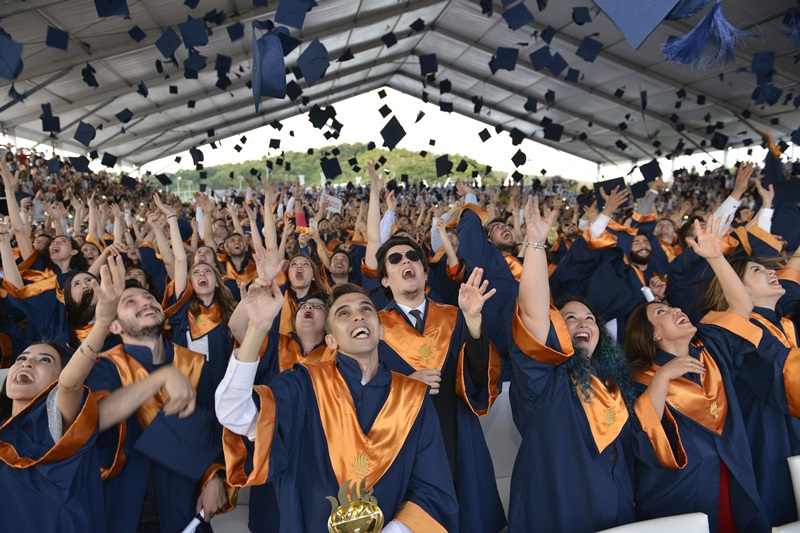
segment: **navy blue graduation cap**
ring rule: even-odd
[[[514,127],[509,133],[512,141],[512,145],[517,145],[521,144],[522,140],[524,140],[526,136],[524,132]]]
[[[551,60],[547,66],[548,69],[552,72],[554,76],[558,76],[568,67],[568,63],[566,61],[558,52],[552,56]]]
[[[80,121],[79,125],[73,138],[88,148],[90,143],[96,136],[96,132],[95,128],[91,125],[82,121]]]
[[[386,118],[392,112],[388,105],[383,105],[379,110],[379,112],[383,118]]]
[[[164,72],[163,65],[161,61],[162,60],[157,59],[155,62],[155,66],[158,73],[159,74],[163,74]]]
[[[130,189],[135,189],[139,182],[135,179],[127,175],[123,174],[120,178],[121,185]]]
[[[348,47],[337,60],[337,62],[345,62],[354,59],[354,56],[350,47]]]
[[[302,90],[300,86],[293,80],[291,80],[286,83],[286,94],[292,102],[298,98],[302,95]]]
[[[566,81],[572,82],[574,83],[578,83],[580,78],[580,71],[576,69],[572,68],[569,68],[566,76],[565,77]]]
[[[800,128],[795,129],[791,134],[791,142],[797,146],[800,146]]]
[[[149,93],[149,91],[146,85],[142,80],[138,85],[137,88],[137,93],[143,96],[144,97],[148,97]]]
[[[453,163],[449,159],[448,155],[445,154],[439,157],[435,160],[435,165],[436,169],[437,177],[441,177],[446,175],[450,173],[453,167]]]
[[[429,74],[432,74],[438,71],[438,64],[436,54],[431,54],[420,56],[420,63],[421,75],[425,76]]]
[[[463,159],[461,159],[459,163],[456,167],[456,172],[462,173],[466,171],[468,168],[468,162]]]
[[[501,69],[511,71],[515,69],[519,51],[518,48],[498,47],[496,53],[489,62],[490,71],[494,74]]]
[[[543,41],[549,44],[551,44],[556,32],[556,30],[551,26],[549,26],[543,30],[540,35]]]
[[[534,20],[534,16],[526,6],[521,2],[506,11],[502,15],[511,30],[516,30],[526,25]]]
[[[524,109],[528,111],[533,113],[537,112],[538,103],[536,99],[534,97],[528,96],[527,100],[524,106]]]
[[[74,169],[79,172],[90,172],[89,166],[89,161],[84,155],[79,157],[68,157]]]
[[[197,72],[204,70],[207,64],[207,57],[201,54],[190,51],[188,57],[183,64],[185,70],[191,70]]]
[[[446,102],[440,101],[439,107],[442,112],[451,113],[454,111],[454,104],[451,102]]]
[[[55,174],[59,173],[62,165],[61,161],[58,157],[54,157],[51,159],[47,160],[47,170],[48,174]]]
[[[178,25],[184,44],[185,48],[189,49],[208,44],[208,35],[204,21],[201,19],[190,19],[184,22],[183,22]]]
[[[243,38],[244,34],[244,26],[241,22],[237,22],[230,25],[226,28],[230,41],[233,42]]]
[[[94,75],[96,71],[88,62],[85,67],[81,71],[82,78],[85,83],[90,87],[96,88],[100,86]]]
[[[99,157],[99,155],[97,151],[96,150],[92,150],[89,155],[89,158],[92,160],[98,159]]]
[[[576,56],[577,56],[589,62],[594,62],[603,47],[602,43],[586,35],[576,51]]]
[[[263,23],[255,20],[253,27],[252,45],[254,54],[252,72],[253,97],[256,113],[260,107],[260,101],[262,97],[284,98],[287,93],[287,85],[284,73],[285,67],[285,62],[280,38],[275,31],[271,31],[258,38],[257,32],[265,27]]]
[[[116,165],[117,161],[117,157],[112,154],[105,152],[102,158],[101,163],[102,165],[107,167],[112,168]]]
[[[394,149],[399,142],[405,137],[406,132],[396,117],[392,117],[380,132],[383,139],[383,144],[390,150]]]
[[[46,37],[46,46],[60,49],[66,51],[68,48],[69,36],[68,32],[62,30],[51,26],[48,26]]]
[[[529,57],[533,66],[534,70],[538,71],[543,69],[547,67],[552,60],[552,56],[550,52],[549,46],[543,46],[529,55]]]
[[[520,150],[518,150],[512,158],[512,161],[516,167],[522,166],[527,160],[527,157],[525,153]]]
[[[474,105],[473,112],[476,114],[480,113],[481,110],[483,105],[483,98],[478,96],[473,96],[471,100]]]
[[[645,181],[642,181],[635,183],[630,186],[632,195],[634,200],[639,199],[644,197],[649,189],[648,183]]]
[[[657,160],[653,160],[641,166],[640,169],[646,183],[654,181],[662,175],[662,171],[659,164],[658,164]]]
[[[189,417],[165,416],[163,410],[159,412],[136,443],[134,449],[146,457],[174,472],[188,479],[200,479],[208,467],[221,452],[221,434],[216,423],[213,410],[198,408]]]
[[[626,188],[625,179],[620,177],[609,180],[594,183],[594,187],[597,203],[598,210],[602,210],[604,206],[605,202],[600,192],[601,188],[606,194],[610,195],[615,187],[620,187],[620,191]],[[625,203],[619,207],[629,207],[629,199],[627,199]]]
[[[181,43],[181,39],[171,27],[168,27],[162,34],[156,42],[155,45],[164,57],[168,59],[174,55]]]
[[[189,151],[195,165],[196,165],[203,161],[204,160],[204,156],[202,152],[202,151],[195,147],[191,147]]]
[[[715,132],[711,142],[711,146],[719,150],[724,150],[728,143],[729,137],[719,132]]]
[[[94,0],[94,2],[98,17],[102,18],[107,17],[119,16],[128,17],[130,13],[126,0]]]
[[[60,124],[60,118],[52,115],[51,103],[41,104],[42,112],[40,118],[42,121],[42,130],[46,132],[57,133],[61,131]]]
[[[409,27],[412,31],[413,32],[418,32],[423,31],[425,27],[425,23],[423,19],[419,18],[412,23]]]
[[[184,0],[184,5],[185,5],[191,9],[195,9],[199,3],[199,0]]]
[[[122,123],[127,123],[132,119],[133,115],[133,113],[127,108],[125,108],[125,109],[116,114],[115,117]]]
[[[590,13],[588,7],[573,7],[572,16],[573,21],[578,25],[582,25],[586,23],[590,23],[592,21]]]
[[[485,128],[479,132],[479,136],[482,141],[482,142],[486,142],[491,136],[490,132],[488,131],[489,130]]]
[[[163,186],[167,186],[172,184],[172,180],[165,174],[161,173],[163,174],[156,174],[155,177]]]
[[[317,37],[316,37],[297,59],[297,64],[301,71],[306,82],[309,87],[313,85],[317,80],[323,76],[330,64],[327,55],[327,50]]]
[[[644,41],[664,19],[676,19],[689,18],[707,6],[711,0],[596,0],[595,2],[615,24],[634,49],[638,49]]]
[[[553,104],[555,101],[556,94],[554,90],[550,89],[545,93],[545,99],[548,104]]]
[[[274,20],[278,23],[293,27],[298,29],[302,29],[306,15],[309,10],[317,5],[313,0],[280,0]]]
[[[564,126],[554,123],[549,124],[545,125],[543,131],[545,139],[550,140],[554,142],[559,142],[563,134],[564,130]]]
[[[381,39],[387,48],[391,48],[393,46],[397,43],[397,39],[394,33],[392,32],[388,32],[390,33],[384,34],[381,38]]]
[[[333,180],[337,177],[342,174],[342,172],[339,161],[336,157],[330,158],[326,157],[320,160],[320,165],[323,172],[327,180]]]
[[[374,141],[369,141],[367,145],[367,150],[371,150],[375,149],[376,145]]]
[[[16,78],[23,68],[23,63],[21,58],[22,52],[22,45],[13,40],[10,35],[0,28],[0,77],[4,78],[10,81]]]

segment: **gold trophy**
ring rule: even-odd
[[[360,484],[356,481],[348,480],[339,488],[338,500],[331,496],[327,497],[332,506],[332,511],[328,521],[328,533],[379,533],[384,525],[384,516],[377,504],[377,500],[372,495],[374,489],[366,490],[366,477],[362,477]]]

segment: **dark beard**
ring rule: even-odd
[[[502,252],[508,254],[514,254],[516,248],[516,244],[504,244],[500,243],[502,244],[496,244],[496,247]]]
[[[639,265],[647,266],[652,256],[652,255],[649,251],[646,257],[642,257],[636,253],[630,253],[630,259],[631,263]]]

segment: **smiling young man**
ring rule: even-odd
[[[122,344],[101,354],[86,383],[97,397],[99,408],[110,411],[122,422],[101,433],[98,439],[98,447],[103,468],[106,517],[109,531],[128,533],[147,531],[180,531],[202,507],[207,521],[230,501],[222,475],[220,436],[221,428],[216,422],[213,411],[213,391],[222,376],[209,371],[203,355],[173,344],[162,337],[166,318],[161,306],[150,293],[136,284],[126,286],[118,304],[116,317],[109,329],[122,340]],[[124,387],[127,394],[110,394]]]
[[[276,314],[284,300],[274,279],[270,286],[258,279],[242,300],[250,322],[240,349],[231,358],[227,375],[216,391],[216,416],[225,427],[224,444],[229,480],[239,487],[274,482],[280,510],[280,531],[323,531],[329,520],[336,522],[359,506],[370,514],[359,516],[375,529],[385,521],[384,533],[458,532],[457,504],[435,413],[422,383],[390,371],[378,358],[378,345],[384,331],[373,303],[357,285],[337,285],[329,298],[326,343],[337,352],[336,360],[296,366],[293,372],[284,372],[268,386],[253,386],[259,363],[258,350],[270,328],[269,314]],[[357,492],[362,501],[351,505]],[[334,512],[328,510],[327,498]]]
[[[381,322],[386,328],[379,350],[381,359],[392,370],[419,380],[428,385],[437,411],[451,473],[459,500],[459,529],[495,533],[505,527],[506,519],[496,486],[492,462],[478,418],[487,413],[499,392],[497,384],[500,374],[499,355],[482,331],[482,311],[484,304],[495,293],[494,289],[487,292],[488,282],[481,283],[483,270],[477,267],[459,290],[458,307],[438,303],[426,296],[428,267],[424,252],[417,242],[405,236],[395,236],[380,244],[379,193],[382,184],[370,165],[372,185],[367,228],[367,248],[364,263],[366,269],[374,269],[389,302],[380,313]]]

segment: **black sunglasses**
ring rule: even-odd
[[[392,265],[400,263],[404,255],[409,261],[416,262],[421,262],[421,256],[417,252],[413,250],[408,251],[403,253],[396,252],[388,255],[387,259]]]

